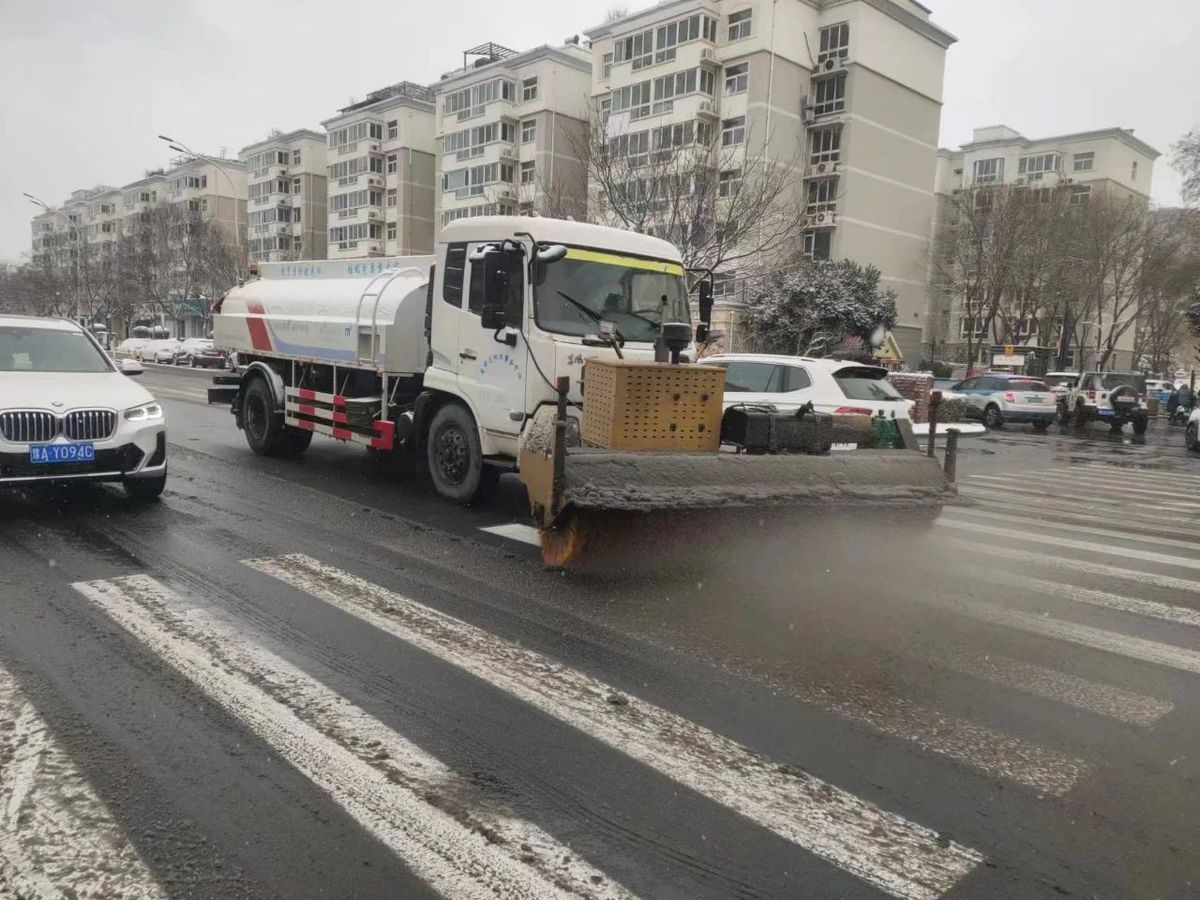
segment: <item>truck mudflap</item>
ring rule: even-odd
[[[583,567],[588,554],[615,543],[684,535],[693,543],[699,535],[720,532],[729,522],[819,521],[825,514],[888,508],[913,512],[923,521],[931,521],[943,505],[956,499],[956,488],[936,459],[911,450],[865,450],[827,455],[790,454],[752,455],[729,452],[694,453],[604,450],[556,445],[556,431],[544,429],[542,434],[531,433],[522,450],[519,467],[539,530],[543,559],[548,565]]]

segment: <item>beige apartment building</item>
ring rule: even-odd
[[[89,253],[105,252],[121,234],[121,190],[112,187],[101,185],[93,188],[74,191],[58,210],[40,213],[31,220],[32,237],[31,248],[34,261],[52,252],[66,253],[72,260],[82,244],[86,245]]]
[[[435,86],[437,116],[437,220],[440,226],[464,217],[495,214],[542,214],[583,218],[586,214],[586,167],[578,156],[584,146],[590,97],[592,54],[574,42],[561,47],[542,46],[520,53],[490,42],[464,51],[464,66],[446,74]]]
[[[160,193],[159,199],[176,205],[189,212],[201,214],[226,234],[244,256],[246,245],[246,167],[240,160],[205,157],[179,157],[163,175],[166,185],[165,199]]]
[[[731,146],[795,166],[797,191],[808,216],[795,244],[812,258],[851,259],[880,268],[883,284],[897,292],[899,317],[894,333],[906,359],[919,360],[925,322],[927,265],[934,210],[934,180],[946,50],[955,38],[932,22],[930,10],[913,0],[670,0],[587,31],[593,51],[592,98],[607,115],[612,135],[655,150],[691,140],[715,142],[726,157]],[[746,272],[727,272],[718,280],[715,322],[737,344],[736,318],[749,286]]]
[[[244,147],[239,153],[239,159],[247,168],[247,250],[249,259],[274,262],[301,259],[326,259],[328,237],[326,209],[327,195],[326,136],[313,130],[301,129],[286,133],[275,132],[266,139]]]
[[[1149,205],[1154,163],[1161,153],[1135,136],[1132,129],[1110,128],[1030,140],[1006,125],[975,128],[972,141],[955,150],[940,148],[937,155],[935,232],[939,233],[954,211],[953,198],[956,192],[986,185],[1018,185],[1035,189],[1067,187],[1070,204],[1086,204],[1097,192],[1108,191],[1136,198]],[[985,324],[964,316],[960,299],[937,288],[931,263],[930,320],[940,319],[940,329],[951,349],[956,341],[964,344],[970,333],[980,340]],[[1131,327],[1119,338],[1109,368],[1132,369],[1136,328]],[[1033,320],[1022,325],[1020,346],[1033,346],[1038,342]],[[1082,346],[1095,346],[1097,337],[1094,325],[1083,324]],[[1076,361],[1074,350],[1068,351],[1066,363],[1071,368],[1095,364],[1091,356]]]
[[[435,234],[435,107],[433,90],[411,82],[401,82],[372,92],[362,101],[341,109],[338,115],[321,123],[327,129],[327,201],[328,259],[426,254],[432,252]]]

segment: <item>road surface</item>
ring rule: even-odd
[[[749,525],[706,567],[681,571],[649,544],[631,550],[645,577],[586,578],[543,570],[536,558],[519,485],[507,477],[494,504],[469,510],[441,503],[422,482],[379,472],[362,450],[318,438],[302,461],[263,460],[250,454],[227,411],[202,404],[208,373],[151,368],[143,378],[168,411],[170,483],[161,503],[133,506],[112,487],[0,495],[0,898],[390,898],[394,897],[901,898],[1196,897],[1200,758],[1200,459],[1183,453],[1181,431],[1155,422],[1145,440],[1101,431],[1040,435],[1020,427],[964,441],[959,480],[970,505],[945,511],[927,532],[893,521],[788,529]]]

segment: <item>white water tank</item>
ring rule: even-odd
[[[214,316],[213,340],[218,347],[244,355],[260,355],[371,369],[392,374],[418,374],[425,370],[428,347],[424,331],[427,283],[434,256],[340,260],[321,260],[260,264],[259,276],[228,292]]]

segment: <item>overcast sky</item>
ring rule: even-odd
[[[236,152],[274,128],[318,127],[321,120],[375,88],[404,79],[428,83],[460,61],[462,49],[489,40],[517,49],[557,42],[598,23],[618,0],[458,0],[341,3],[320,0],[0,0],[0,260],[18,260],[29,248],[31,205],[20,195],[26,190],[55,205],[75,189],[128,183],[173,155],[155,136],[168,133],[203,153]],[[948,53],[941,144],[954,147],[970,139],[973,127],[1003,122],[1032,137],[1114,126],[1128,127],[1165,154],[1179,135],[1200,124],[1200,4],[1195,0],[978,0],[926,0],[936,22],[960,38]],[[1153,198],[1159,204],[1177,204],[1179,181],[1164,155],[1154,166]],[[640,9],[650,3],[620,0],[619,5]]]

